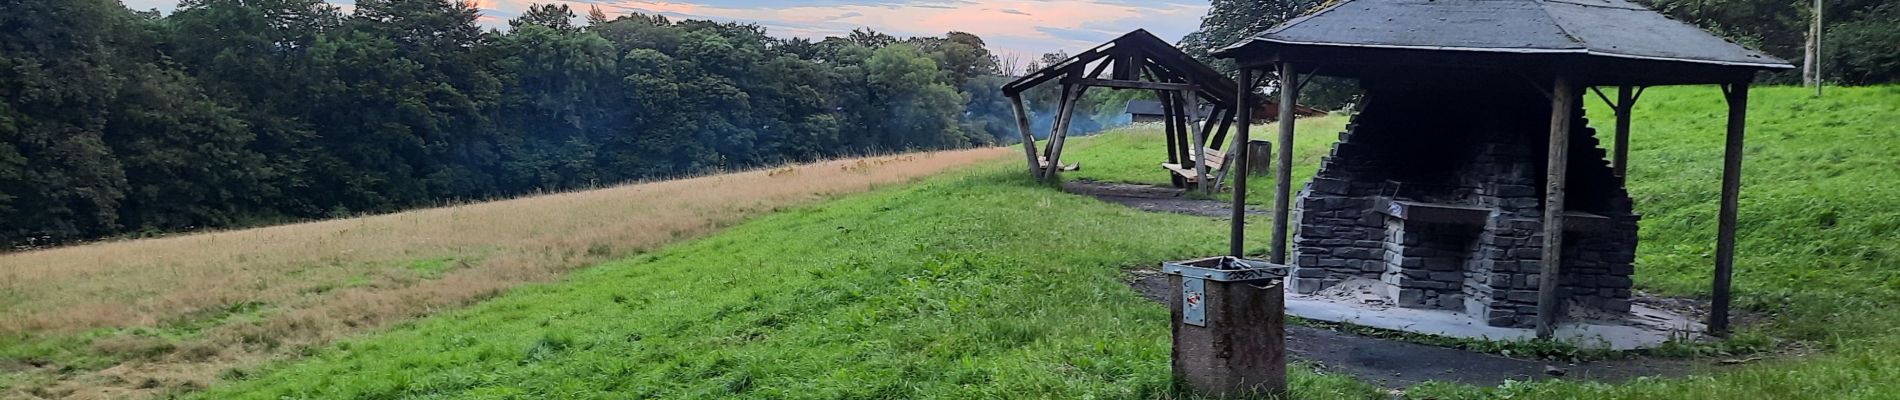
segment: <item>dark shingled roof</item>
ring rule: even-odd
[[[1149,100],[1130,100],[1126,107],[1127,114],[1142,115],[1165,115],[1162,105],[1159,101]]]
[[[1524,54],[1581,54],[1593,56],[1770,69],[1793,68],[1787,62],[1728,41],[1625,0],[1341,0],[1329,7],[1287,22],[1218,52],[1219,56],[1229,56],[1238,49],[1259,43],[1291,45],[1486,52]]]

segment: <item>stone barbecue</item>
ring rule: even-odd
[[[1300,192],[1295,213],[1292,290],[1310,294],[1355,278],[1376,281],[1388,300],[1399,307],[1458,311],[1493,326],[1526,327],[1536,326],[1546,165],[1551,118],[1550,100],[1539,88],[1521,79],[1467,76],[1462,85],[1366,80],[1367,105],[1340,136],[1310,184]],[[1559,295],[1572,310],[1582,307],[1615,314],[1628,313],[1638,219],[1628,195],[1580,111],[1573,112],[1567,184],[1568,194]]]

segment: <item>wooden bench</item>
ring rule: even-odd
[[[1206,173],[1212,177],[1217,175],[1226,161],[1226,153],[1220,150],[1208,148],[1203,148],[1203,153],[1206,158]],[[1192,164],[1195,160],[1191,158],[1180,163],[1166,163],[1160,164],[1163,168],[1171,171],[1175,174],[1184,178],[1191,183],[1198,182],[1198,176]]]
[[[1063,167],[1059,170],[1066,172],[1079,170],[1080,166],[1079,163],[1072,163],[1061,166]],[[1049,166],[1049,162],[1046,156],[1039,156],[1037,159],[1039,168],[1046,170]]]

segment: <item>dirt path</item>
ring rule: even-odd
[[[1187,196],[1183,189],[1137,184],[1089,181],[1064,182],[1063,187],[1066,192],[1094,197],[1107,202],[1115,203],[1146,211],[1175,213],[1220,218],[1231,217],[1232,208],[1230,203],[1207,199],[1200,199]],[[1247,212],[1253,215],[1267,215],[1265,210],[1249,208]]]

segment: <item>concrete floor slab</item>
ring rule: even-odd
[[[1305,295],[1287,292],[1286,313],[1305,319],[1448,337],[1496,341],[1515,341],[1535,339],[1535,329],[1494,327],[1460,312],[1402,308],[1362,301],[1358,299]],[[1558,324],[1556,339],[1583,348],[1621,350],[1652,348],[1673,340],[1694,339],[1702,335],[1704,326],[1687,316],[1639,304],[1633,305],[1631,315],[1612,319],[1577,320]]]

